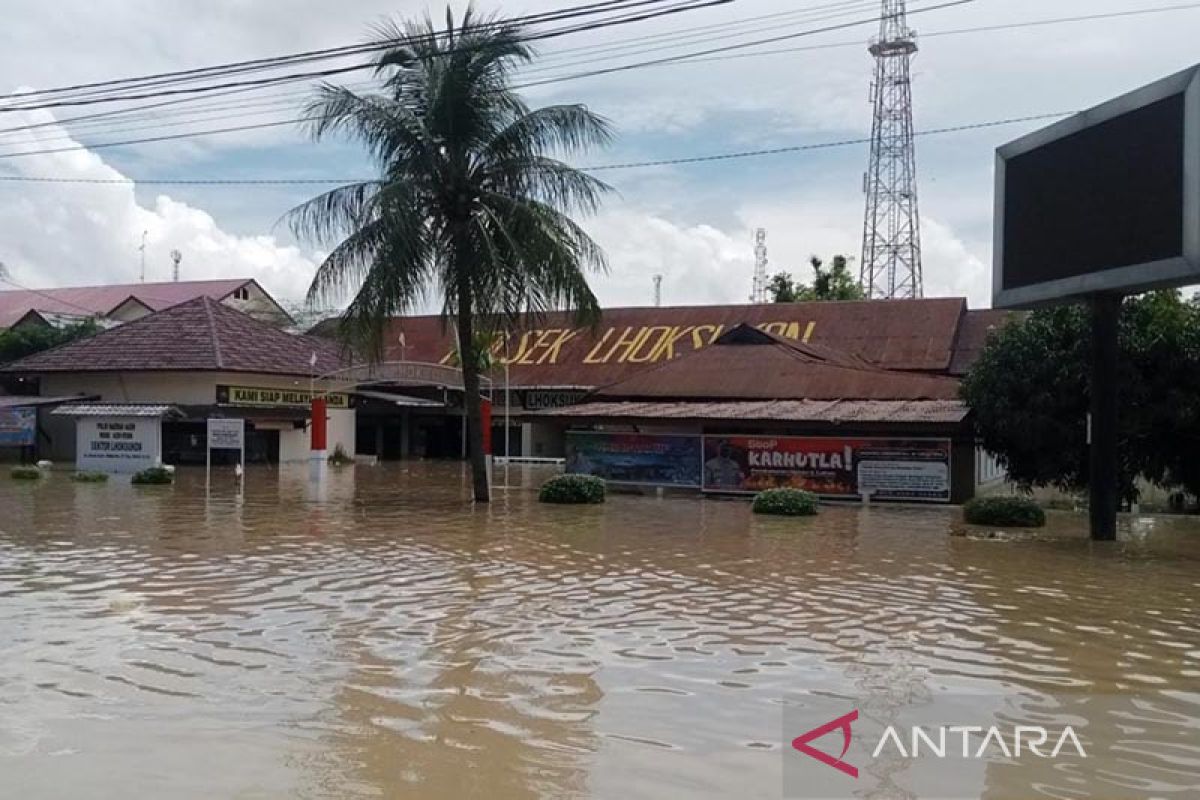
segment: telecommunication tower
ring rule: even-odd
[[[768,267],[767,232],[765,228],[757,228],[755,235],[755,265],[752,290],[749,302],[757,304],[765,304],[767,300],[768,279],[767,274]]]
[[[659,274],[653,275],[654,291],[653,299],[655,307],[661,307],[662,301],[662,289],[663,275]]]
[[[875,76],[871,91],[874,112],[870,158],[864,181],[866,208],[860,282],[869,299],[919,298],[923,296],[923,285],[911,87],[911,61],[917,51],[916,34],[907,24],[905,0],[882,0],[880,35],[870,43],[869,50],[876,60]]]
[[[173,263],[173,281],[178,282],[180,278],[180,266],[182,258],[182,254],[178,249],[174,249],[170,252],[170,256]]]

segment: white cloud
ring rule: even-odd
[[[147,281],[171,280],[170,252],[177,248],[183,255],[183,278],[254,277],[281,299],[301,298],[315,267],[314,257],[269,235],[240,236],[225,232],[209,213],[162,194],[148,207],[139,203],[132,184],[52,184],[11,182],[0,188],[10,199],[0,203],[0,257],[17,283],[37,287],[138,281],[140,269],[139,247],[145,232]],[[81,150],[6,160],[0,170],[12,176],[52,176],[71,179],[120,180],[125,177],[95,153]],[[53,141],[56,147],[76,144],[59,125],[52,125],[24,132],[13,144],[13,150],[35,149],[44,141]],[[16,124],[36,124],[54,121],[47,110],[6,116]]]

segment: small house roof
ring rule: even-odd
[[[3,372],[40,374],[51,373],[162,371],[216,371],[290,375],[323,375],[347,366],[337,345],[325,339],[288,333],[229,307],[207,296],[201,296],[126,324],[23,358],[4,367]],[[310,363],[315,353],[317,364]]]

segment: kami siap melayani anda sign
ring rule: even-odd
[[[221,405],[248,407],[280,407],[305,408],[310,406],[315,392],[299,388],[279,389],[281,388],[226,385],[219,385],[217,389],[217,402]],[[350,395],[317,391],[314,396],[324,396],[330,409],[345,409],[350,407]]]

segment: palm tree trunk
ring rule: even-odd
[[[479,367],[479,356],[475,351],[474,321],[469,288],[460,287],[458,325],[460,364],[463,376],[464,402],[467,418],[468,451],[472,472],[475,502],[490,502],[490,487],[488,481],[486,459],[483,447],[482,412]]]

